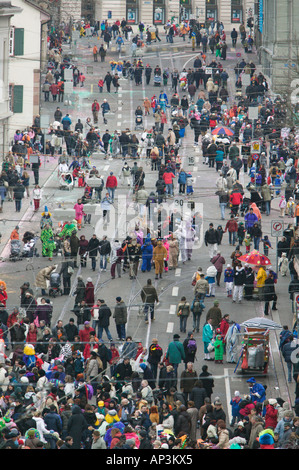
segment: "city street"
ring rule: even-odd
[[[191,261],[181,262],[176,270],[164,273],[162,279],[156,280],[154,270],[149,273],[143,273],[139,270],[136,280],[130,280],[128,273],[122,274],[122,278],[111,279],[109,263],[107,272],[100,272],[98,259],[96,272],[92,271],[89,258],[86,268],[76,269],[72,277],[72,294],[52,299],[53,309],[52,327],[60,318],[65,325],[73,315],[74,299],[73,295],[78,275],[83,275],[84,282],[90,276],[95,286],[96,298],[103,298],[113,312],[116,297],[120,295],[128,307],[127,333],[147,348],[151,343],[152,338],[157,338],[164,352],[175,333],[179,333],[179,320],[176,314],[176,306],[183,295],[191,304],[193,297],[192,276],[200,265],[204,272],[210,264],[208,251],[203,242],[203,236],[210,223],[224,227],[230,216],[227,208],[225,222],[221,218],[216,186],[217,172],[203,163],[201,145],[195,148],[193,130],[188,126],[179,152],[182,162],[181,167],[192,174],[194,181],[194,194],[190,197],[202,211],[203,224],[198,242],[194,247]],[[93,62],[92,50],[95,43],[100,47],[101,41],[95,38],[81,38],[76,46],[77,66],[87,76],[83,87],[76,87],[70,98],[71,104],[42,101],[41,116],[48,116],[53,123],[56,107],[60,105],[63,115],[69,113],[74,127],[79,117],[85,125],[86,117],[92,118],[91,106],[95,98],[101,104],[104,98],[108,100],[111,110],[107,117],[108,125],[104,124],[100,114],[98,127],[102,136],[107,128],[111,133],[115,130],[135,129],[135,111],[138,105],[143,106],[143,100],[159,94],[163,88],[170,100],[172,94],[170,78],[166,87],[153,86],[153,73],[149,86],[142,79],[142,85],[137,87],[134,81],[121,78],[118,94],[111,86],[111,93],[99,93],[97,83],[110,69],[109,60],[130,59],[130,46],[124,47],[120,55],[114,50],[108,51],[105,62]],[[76,187],[71,191],[60,190],[57,172],[58,157],[43,156],[40,171],[40,182],[43,188],[43,197],[40,211],[35,213],[30,199],[24,199],[21,214],[15,213],[14,202],[6,202],[0,218],[1,246],[1,279],[7,283],[8,311],[19,305],[20,286],[27,280],[33,288],[37,273],[42,268],[54,263],[60,270],[61,256],[54,257],[52,263],[41,255],[41,242],[37,242],[39,257],[14,263],[8,260],[10,251],[9,236],[14,227],[18,224],[21,237],[26,230],[40,231],[40,217],[45,204],[53,215],[58,208],[72,209],[78,198],[83,195],[83,188]],[[231,417],[230,401],[237,389],[241,395],[248,393],[247,375],[241,375],[240,365],[235,372],[236,364],[227,363],[224,356],[223,364],[203,361],[202,329],[205,317],[214,300],[219,300],[222,314],[229,314],[231,320],[241,323],[247,319],[263,315],[264,302],[243,300],[241,306],[228,298],[222,276],[220,287],[216,287],[216,297],[205,299],[205,309],[201,319],[199,333],[194,333],[198,347],[194,367],[199,374],[203,365],[207,363],[209,372],[213,374],[215,384],[212,398],[219,397],[227,416]],[[111,223],[106,230],[103,224],[101,207],[97,205],[91,217],[91,224],[84,225],[78,235],[84,234],[89,241],[94,232],[101,239],[105,233],[110,241],[118,237],[122,242],[130,228],[134,227],[133,218],[138,216],[133,201],[133,191],[124,184],[121,178],[122,158],[104,160],[104,153],[94,153],[90,160],[91,165],[95,165],[105,180],[112,170],[119,182],[114,204],[116,224]],[[143,65],[150,64],[153,69],[158,64],[163,71],[166,67],[171,71],[176,68],[180,71],[184,68],[192,67],[199,50],[192,51],[191,44],[177,36],[170,48],[163,36],[162,41],[142,53]],[[282,398],[294,404],[295,383],[287,383],[286,366],[278,351],[279,336],[278,332],[270,332],[270,363],[267,375],[254,374],[258,381],[267,387],[267,398]],[[288,292],[289,277],[280,278],[276,288],[278,298],[277,311],[272,311],[269,318],[282,325],[292,326],[291,303]],[[234,103],[235,89],[235,79],[234,68],[240,56],[257,64],[256,53],[244,54],[239,42],[233,49],[229,40],[226,60],[221,63],[230,76],[228,82],[229,104]],[[140,311],[141,303],[140,291],[149,278],[154,282],[160,300],[155,310],[155,320],[146,324]],[[270,217],[263,217],[263,235],[268,235],[274,248],[269,255],[274,270],[276,270],[276,240],[271,235],[271,221],[279,217],[279,196],[272,201]],[[137,162],[145,171],[145,188],[149,193],[156,188],[157,172],[153,170],[143,157]],[[224,233],[220,249],[227,264],[231,262],[231,254],[234,249],[228,242],[228,233]],[[181,203],[186,210],[188,197],[178,195],[178,188],[175,180],[175,195],[171,204],[173,209],[180,211]],[[144,129],[150,129],[154,123],[152,110],[150,115],[144,117]],[[240,181],[245,188],[250,179],[241,169]],[[170,125],[170,108],[167,108],[167,123],[164,129],[165,136]],[[113,339],[117,338],[114,319],[110,323]],[[190,315],[187,325],[187,332],[192,331],[192,319]],[[143,130],[135,130],[139,141]],[[211,61],[212,55],[208,50],[207,63]],[[30,185],[32,189],[33,174],[30,170]],[[65,53],[72,49],[67,44],[64,48]],[[188,334],[181,333],[181,343]],[[129,166],[133,167],[133,160],[128,160]],[[55,217],[54,222],[56,228],[59,220]],[[285,218],[285,225],[293,220]],[[183,369],[182,363],[179,368],[179,376]],[[109,342],[104,332],[103,340]],[[34,288],[39,296],[41,291]],[[241,250],[245,253],[244,245]]]

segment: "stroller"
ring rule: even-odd
[[[62,295],[62,291],[60,287],[61,283],[61,278],[60,274],[56,272],[52,272],[50,276],[50,283],[49,296],[54,298],[58,295]]]
[[[22,256],[26,258],[38,257],[39,255],[37,252],[36,244],[37,240],[37,237],[34,237],[29,240],[27,240],[24,244]]]
[[[135,123],[135,130],[141,129],[144,130],[143,119],[143,117],[139,115],[140,116],[136,116]]]
[[[74,187],[74,180],[73,176],[71,172],[67,172],[69,173],[61,173],[59,177],[59,189],[63,189],[72,190]]]
[[[21,244],[20,240],[11,240],[11,250],[10,254],[9,259],[14,262],[22,259],[21,248]]]
[[[158,75],[155,75],[154,78],[154,86],[161,86],[162,81],[162,77]]]

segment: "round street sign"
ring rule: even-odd
[[[297,295],[296,298],[296,303],[299,304],[299,295]]]
[[[258,160],[259,156],[258,154],[253,154],[252,157],[253,160]]]
[[[237,57],[241,57],[241,53],[239,52],[237,52],[236,55]]]
[[[284,223],[278,220],[272,220],[271,223],[271,235],[275,237],[279,237],[283,235],[284,227]]]

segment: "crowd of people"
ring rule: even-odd
[[[52,264],[38,271],[34,287],[41,290],[41,299],[27,282],[21,286],[20,305],[8,313],[9,298],[5,283],[0,283],[0,314],[1,448],[106,449],[298,448],[299,387],[297,383],[294,410],[279,397],[267,399],[265,386],[250,377],[248,394],[242,397],[236,390],[230,404],[232,419],[229,423],[206,363],[197,373],[195,363],[201,319],[205,361],[237,363],[236,334],[239,324],[222,312],[217,299],[204,315],[206,297],[215,297],[223,275],[228,299],[239,303],[257,298],[264,303],[265,316],[277,308],[277,274],[271,266],[251,267],[238,259],[253,248],[268,256],[272,247],[268,235],[263,233],[263,222],[271,213],[271,204],[278,198],[281,218],[294,217],[297,222],[289,224],[278,244],[279,268],[282,276],[290,273],[289,293],[292,300],[299,284],[295,264],[298,247],[299,188],[297,181],[298,139],[293,128],[282,138],[284,108],[281,99],[271,99],[265,77],[257,72],[253,61],[241,59],[235,68],[235,97],[230,96],[227,85],[228,75],[221,61],[226,59],[226,34],[220,21],[207,27],[183,23],[179,29],[168,23],[165,27],[169,43],[177,35],[195,40],[201,51],[190,69],[179,71],[144,66],[141,59],[111,63],[111,70],[99,82],[99,92],[105,85],[109,94],[111,83],[117,89],[120,76],[148,85],[159,76],[160,94],[144,101],[135,111],[136,118],[153,119],[153,124],[142,132],[140,141],[132,130],[99,132],[98,115],[102,109],[103,124],[108,126],[109,100],[94,100],[91,108],[92,118],[75,123],[57,107],[46,141],[37,116],[33,125],[25,131],[16,130],[12,148],[3,163],[0,181],[1,211],[7,194],[16,204],[19,213],[24,192],[30,198],[28,170],[31,164],[35,181],[33,195],[35,212],[39,210],[42,193],[39,183],[39,163],[29,163],[31,153],[59,155],[58,175],[70,174],[83,193],[74,206],[74,220],[56,229],[47,206],[41,215],[40,233],[42,256],[52,261],[58,249],[62,255],[60,266]],[[194,133],[194,146],[202,149],[202,163],[216,173],[215,184],[222,220],[228,219],[225,226],[210,224],[203,239],[211,262],[205,270],[199,267],[190,281],[193,287],[178,303],[176,312],[181,335],[186,334],[184,342],[177,333],[164,351],[155,337],[147,348],[126,333],[127,307],[121,296],[116,297],[114,306],[109,307],[103,298],[96,299],[92,277],[74,276],[79,265],[83,271],[90,259],[92,271],[96,271],[98,255],[102,272],[107,270],[109,257],[111,280],[125,275],[135,280],[139,272],[155,272],[156,279],[192,259],[193,245],[198,242],[202,218],[193,208],[184,220],[178,212],[167,213],[162,203],[176,195],[196,196],[191,173],[182,167],[180,149],[188,126]],[[101,204],[103,223],[110,224],[110,210],[117,201],[115,195],[120,183],[112,171],[105,180],[96,167],[90,165],[88,157],[96,149],[101,149],[103,156],[122,157],[121,185],[132,192],[140,221],[122,241],[82,234],[89,219],[84,210],[85,203],[94,200]],[[43,91],[46,100],[63,101],[64,69],[72,64],[62,53],[62,35],[51,33],[49,42],[50,60]],[[131,41],[130,26],[124,21],[80,26],[80,35],[100,35],[108,47],[93,51],[94,61],[100,55],[103,62],[111,40]],[[70,322],[52,321],[55,298],[49,299],[51,290],[67,296],[74,292],[75,299]],[[140,299],[145,322],[154,322],[159,294],[149,278],[141,290]],[[290,360],[296,329],[293,325],[282,330],[280,348],[287,365],[289,382],[298,378],[298,370]],[[147,44],[160,38],[156,27],[154,31],[139,23],[139,33],[131,42],[139,47],[145,36]],[[137,162],[141,157],[158,176],[152,192],[145,191],[146,170]],[[239,32],[245,52],[251,52],[252,41],[243,24]],[[220,249],[225,233],[233,250],[228,264]],[[259,116],[253,128],[248,116],[248,106],[258,105]],[[85,76],[73,66],[74,85],[84,84]],[[253,139],[259,142],[258,158],[254,159],[249,148]],[[218,126],[230,128],[232,135],[213,135]],[[243,74],[250,75],[250,85],[241,94]],[[113,317],[117,336],[113,338],[109,324]],[[239,180],[241,170],[249,183],[244,187]],[[10,240],[20,240],[17,226]],[[234,47],[238,36],[235,30],[231,37]],[[192,313],[193,326],[188,328],[188,318]],[[170,110],[171,122],[167,122],[167,106]],[[215,59],[207,60],[208,48]],[[98,181],[93,187],[90,179]],[[184,370],[178,373],[180,363]],[[104,330],[108,341],[103,340]]]

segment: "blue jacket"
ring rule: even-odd
[[[202,341],[208,343],[212,340],[213,336],[213,329],[209,323],[206,323],[203,328],[202,335]]]
[[[52,430],[59,433],[62,431],[62,422],[61,418],[56,412],[52,411],[48,412],[44,418],[44,421],[49,431]]]
[[[254,224],[258,222],[258,217],[253,213],[248,212],[245,214],[244,221],[245,219],[246,228],[254,227],[253,226]]]
[[[227,268],[226,270],[225,268],[224,275],[224,282],[233,282],[234,278],[234,270],[231,268]]]
[[[234,397],[230,402],[231,407],[232,405],[232,415],[233,417],[237,417],[240,416],[240,410],[239,403],[241,402],[241,398],[239,397]]]
[[[183,171],[182,170],[179,174],[178,179],[178,183],[181,184],[186,184],[187,180],[187,174]]]
[[[264,388],[262,384],[256,383],[250,388],[250,397],[251,401],[256,401],[262,403],[263,403],[266,398],[266,393]],[[254,393],[258,393],[259,395],[259,397],[255,395],[254,394]]]

